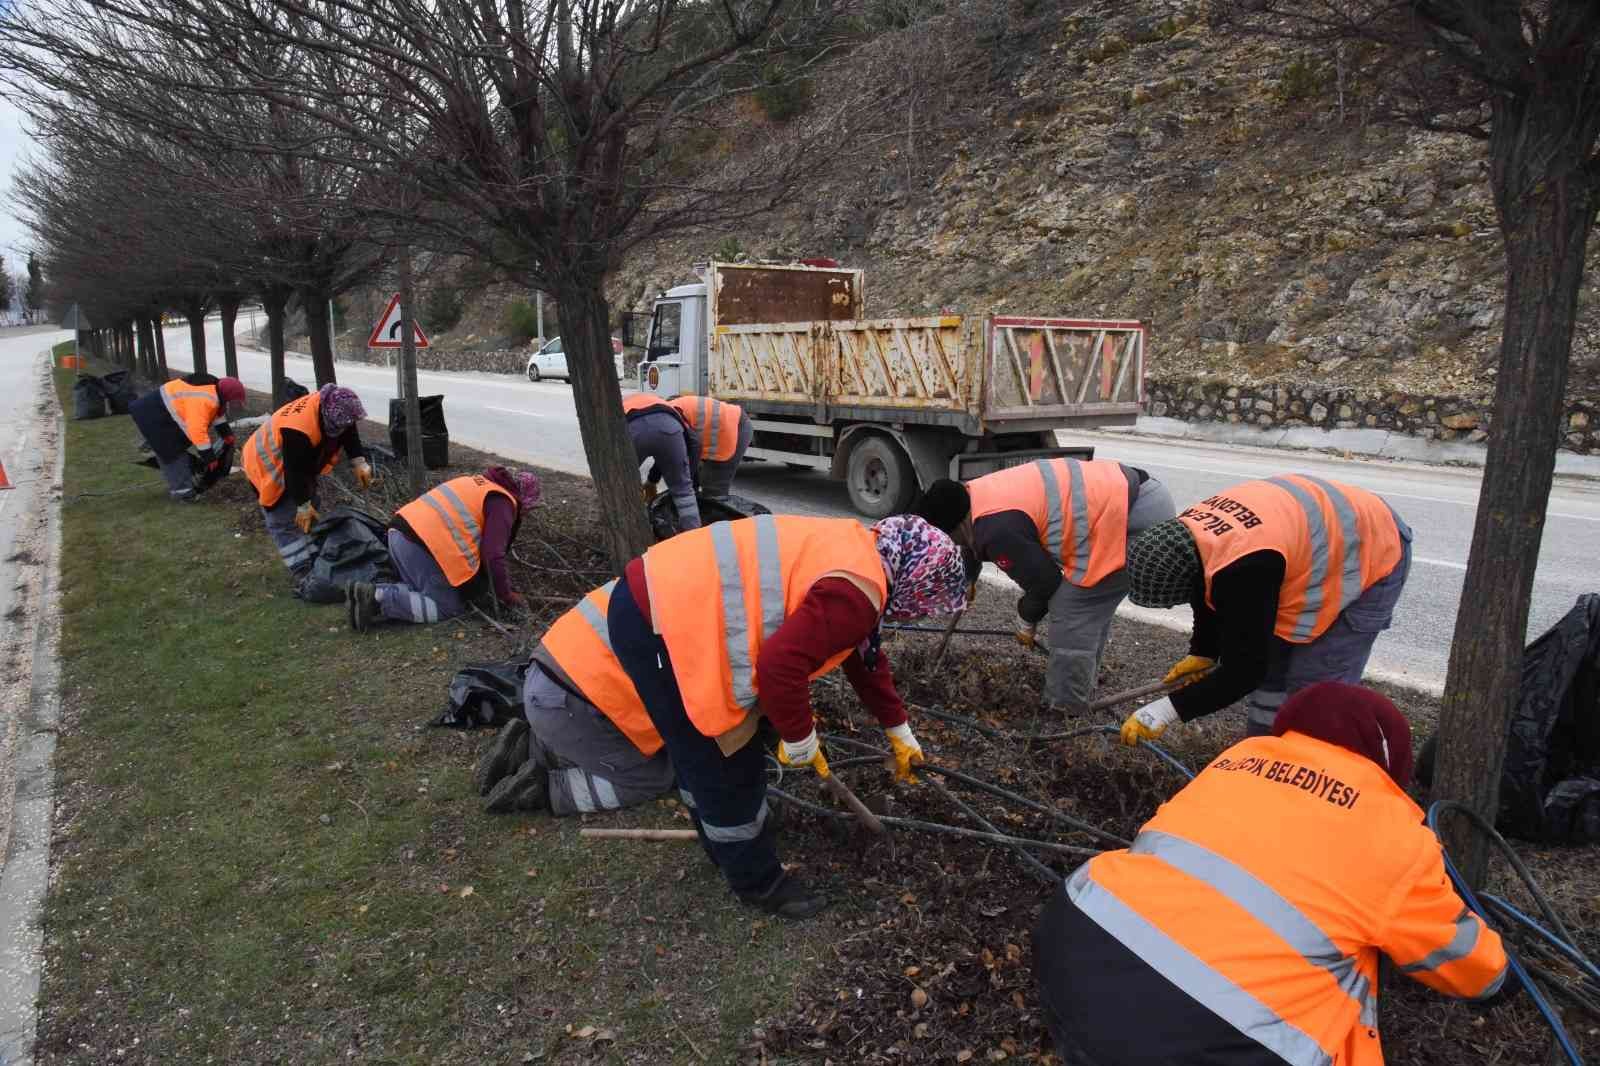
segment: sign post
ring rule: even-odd
[[[398,349],[396,394],[404,403],[407,435],[407,463],[413,494],[421,495],[424,479],[420,417],[415,354],[416,350],[429,347],[428,339],[410,314],[411,263],[409,247],[401,251],[399,268],[401,291],[394,294],[385,311],[376,324],[368,340],[368,349]]]

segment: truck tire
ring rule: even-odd
[[[865,437],[850,451],[846,471],[846,483],[851,503],[861,513],[875,520],[903,511],[909,505],[916,491],[917,485],[910,460],[895,442],[884,436],[873,434]]]

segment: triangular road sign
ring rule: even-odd
[[[368,349],[398,349],[402,347],[401,338],[401,322],[400,293],[395,293],[373,330],[367,343]],[[419,323],[414,318],[412,324],[416,348],[420,349],[429,348],[429,342]]]

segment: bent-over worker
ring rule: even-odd
[[[490,813],[547,810],[558,816],[626,808],[652,799],[671,789],[674,773],[664,746],[633,685],[611,648],[606,617],[615,580],[593,591],[551,625],[532,654],[523,688],[524,718],[508,722],[478,765],[475,781]]]
[[[1189,653],[1165,675],[1169,684],[1210,669],[1210,673],[1132,713],[1121,728],[1124,744],[1157,738],[1172,722],[1205,716],[1247,696],[1248,735],[1265,735],[1285,697],[1319,680],[1360,681],[1378,633],[1389,627],[1411,563],[1411,529],[1380,496],[1359,488],[1307,475],[1286,475],[1234,485],[1143,533],[1128,549],[1129,598],[1140,606],[1167,607],[1188,601],[1194,609],[1194,624]]]
[[[1269,736],[1248,739],[1226,750],[1143,825],[1130,849],[1104,853],[1078,868],[1048,902],[1035,934],[1035,971],[1054,1044],[1067,1063],[1224,1063],[1242,1066],[1376,1066],[1383,1061],[1377,1021],[1380,952],[1403,973],[1444,994],[1475,1000],[1499,999],[1509,965],[1500,937],[1465,907],[1447,879],[1440,843],[1423,822],[1423,813],[1404,791],[1413,769],[1408,722],[1386,697],[1359,686],[1327,681],[1301,690],[1284,703]]]
[[[740,464],[753,436],[753,427],[749,416],[737,405],[709,397],[683,394],[670,401],[699,439],[699,481],[702,491],[709,497],[727,497]]]
[[[345,590],[351,628],[364,633],[381,620],[422,624],[446,620],[464,613],[469,603],[492,590],[498,602],[512,608],[525,602],[512,587],[505,559],[525,513],[538,502],[542,490],[536,474],[493,466],[480,475],[461,476],[445,482],[395,511],[387,533],[387,547],[400,581],[391,583],[352,583]]]
[[[766,752],[753,739],[764,716],[780,736],[779,762],[828,773],[810,704],[809,681],[840,665],[864,705],[886,730],[898,780],[913,780],[911,766],[923,759],[879,641],[879,622],[953,613],[964,605],[966,580],[961,554],[950,537],[915,516],[892,516],[867,529],[854,520],[765,515],[712,525],[657,544],[629,563],[611,596],[608,619],[612,645],[665,744],[706,851],[743,903],[788,918],[807,918],[824,908],[827,900],[781,866],[766,803]]]
[[[993,562],[1023,590],[1016,604],[1016,637],[1025,647],[1035,647],[1039,622],[1048,618],[1048,656],[1043,697],[1052,707],[1073,715],[1084,713],[1093,696],[1112,620],[1129,587],[1124,565],[1128,543],[1143,530],[1176,516],[1169,490],[1143,470],[1113,461],[1058,458],[1036,461],[983,476],[967,483],[972,544],[981,561]],[[955,482],[942,481],[930,486],[922,506],[951,520],[959,509]]]
[[[634,393],[624,397],[622,402],[628,431],[640,464],[648,460],[652,464],[642,489],[647,503],[655,497],[655,484],[664,479],[679,517],[678,526],[683,529],[699,528],[701,523],[696,495],[699,478],[700,441],[684,415],[667,401],[649,393]]]
[[[213,470],[223,461],[224,450],[235,443],[227,419],[228,406],[241,407],[245,401],[245,390],[239,379],[194,372],[172,380],[134,400],[128,411],[154,455],[172,499],[187,501],[196,497],[192,456]]]
[[[349,388],[330,384],[280,406],[246,441],[242,454],[243,469],[257,493],[267,528],[298,588],[315,561],[317,546],[308,534],[318,518],[316,505],[318,477],[330,471],[342,455],[348,456],[355,479],[362,490],[369,486],[373,476],[358,434],[358,421],[367,414],[359,396]]]

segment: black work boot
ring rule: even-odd
[[[487,796],[494,787],[528,761],[529,737],[529,725],[524,719],[514,718],[506,722],[493,742],[480,758],[475,769],[474,783],[479,795]]]
[[[791,920],[803,920],[814,916],[830,905],[827,897],[809,887],[798,877],[784,871],[772,886],[763,893],[747,892],[736,892],[737,897],[745,904],[767,913]]]
[[[549,808],[548,770],[532,761],[527,761],[514,773],[504,778],[490,790],[485,807],[486,813],[493,814],[545,810]]]
[[[381,615],[373,583],[354,582],[345,586],[345,595],[350,625],[357,633],[367,633],[380,620]]]

